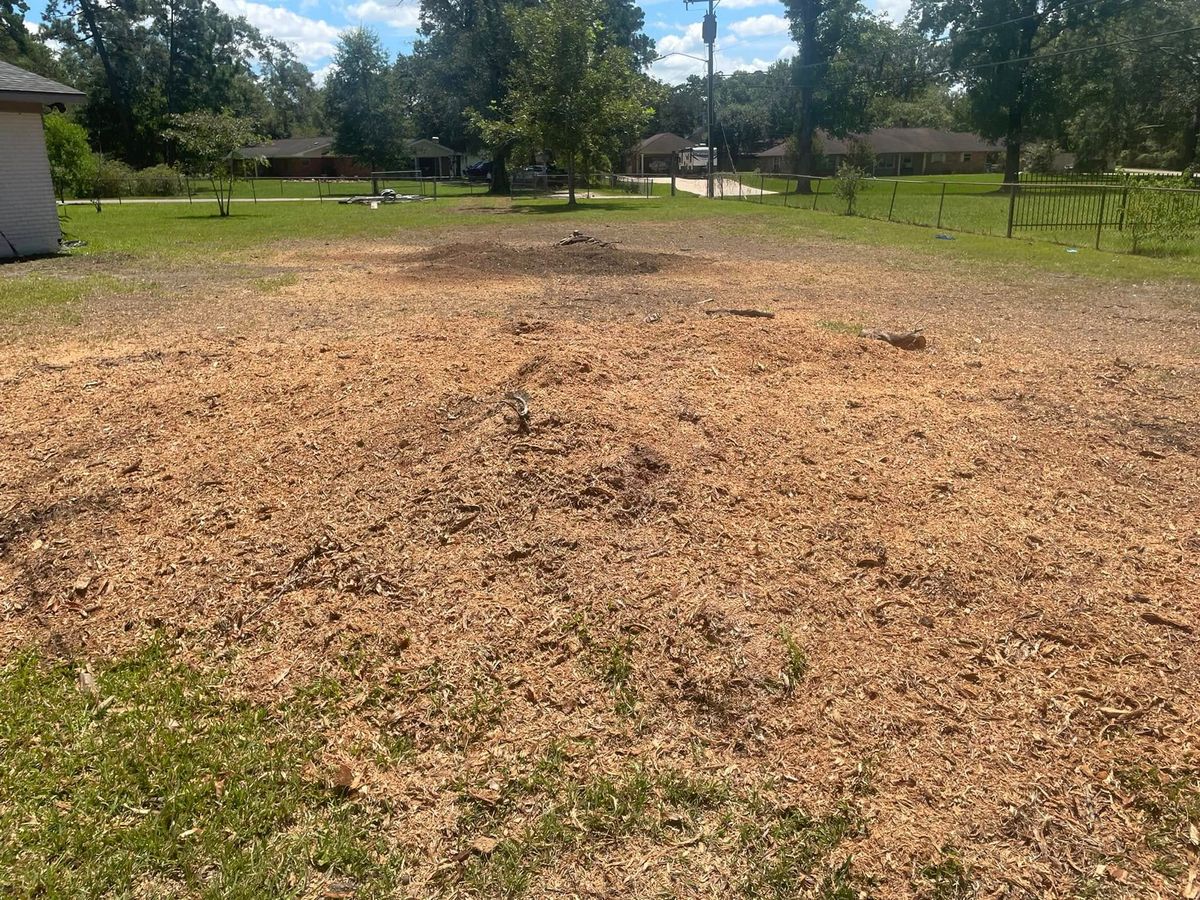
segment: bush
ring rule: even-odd
[[[870,144],[858,137],[850,138],[845,161],[847,165],[866,174],[873,173],[876,165],[876,156]]]
[[[89,184],[93,163],[86,130],[60,113],[49,113],[43,119],[45,140],[55,191],[60,197],[70,193],[77,195]]]
[[[847,205],[846,214],[852,216],[855,212],[855,206],[858,195],[867,187],[866,180],[868,175],[861,169],[842,162],[838,171],[834,185],[834,192],[836,196],[845,201]]]
[[[143,196],[174,196],[182,193],[183,189],[182,181],[178,171],[167,165],[161,164],[140,170],[134,178],[134,189],[136,194]]]
[[[86,184],[81,185],[80,196],[111,198],[130,194],[132,187],[133,170],[122,161],[113,159],[104,159],[97,155],[93,159],[90,175]]]
[[[1181,178],[1131,179],[1126,189],[1123,212],[1125,230],[1130,235],[1132,253],[1168,253],[1189,245],[1200,237],[1200,198],[1194,193],[1185,193],[1182,189],[1194,187],[1190,177]],[[1177,190],[1161,190],[1161,188],[1174,188]]]

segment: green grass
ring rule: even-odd
[[[1114,773],[1122,789],[1132,798],[1133,806],[1141,812],[1146,826],[1145,846],[1156,855],[1152,865],[1155,871],[1170,878],[1179,878],[1186,870],[1186,861],[1198,849],[1193,837],[1200,836],[1200,773],[1193,771],[1170,772],[1151,766],[1134,765],[1118,768]]]
[[[816,882],[820,900],[857,900],[870,882],[854,872],[851,860],[837,851],[845,838],[861,834],[865,826],[855,806],[845,802],[826,815],[814,815],[784,802],[768,787],[739,791],[721,779],[634,763],[615,773],[578,773],[575,767],[590,751],[586,744],[571,749],[553,743],[526,775],[504,779],[496,795],[484,802],[467,783],[460,784],[463,810],[456,827],[456,842],[469,857],[461,878],[472,895],[491,898],[517,898],[526,895],[540,874],[556,865],[567,854],[580,863],[639,838],[662,844],[689,843],[702,833],[723,836],[718,845],[728,852],[736,874],[739,896],[754,900],[799,897],[801,886]]]
[[[77,252],[95,255],[119,253],[150,261],[207,263],[253,263],[269,255],[280,242],[382,238],[427,240],[438,231],[485,225],[500,239],[526,222],[559,222],[562,230],[648,222],[669,225],[682,245],[700,228],[779,241],[820,240],[891,249],[918,262],[943,261],[956,268],[981,265],[1022,274],[1038,271],[1129,281],[1197,279],[1198,267],[1192,257],[1153,258],[1081,247],[1076,254],[1049,242],[957,233],[953,241],[936,240],[933,229],[785,207],[781,203],[719,202],[691,196],[584,200],[572,211],[560,200],[513,200],[480,196],[412,204],[389,205],[376,210],[333,203],[233,203],[233,216],[221,220],[210,206],[178,204],[106,205],[100,215],[90,207],[69,207],[63,227],[69,237],[86,240],[89,247]]]
[[[0,320],[17,318],[43,308],[60,308],[62,321],[70,323],[76,321],[73,311],[73,305],[88,298],[125,292],[136,289],[154,288],[152,284],[133,282],[107,275],[87,275],[78,277],[64,278],[43,274],[5,278],[5,271],[0,268]]]
[[[1001,188],[1001,175],[920,176],[889,180],[867,179],[855,203],[855,216],[939,229],[945,232],[963,232],[1002,237],[1006,236],[1010,197]],[[749,189],[763,188],[776,194],[737,197],[736,191],[727,198],[765,206],[778,206],[845,215],[848,204],[834,195],[834,178],[823,179],[807,196],[795,193],[796,179],[743,172],[741,182]],[[1018,239],[1051,242],[1081,249],[1094,247],[1097,229],[1093,226],[1026,229],[1018,228],[1015,233]],[[1085,217],[1097,215],[1099,201],[1092,189],[1074,190],[1068,188],[1027,186],[1021,194],[1033,200],[1040,196],[1053,196],[1065,202],[1072,199],[1079,208],[1073,214]],[[1101,233],[1101,251],[1128,253],[1132,248],[1131,233],[1107,226]],[[1193,265],[1200,261],[1200,240],[1187,245],[1172,246],[1170,254]],[[1117,193],[1109,192],[1107,203],[1119,203]]]
[[[97,671],[93,690],[79,684],[77,667],[42,662],[26,654],[0,669],[0,895],[63,897],[108,896],[282,897],[312,894],[312,886],[333,878],[357,882],[360,897],[388,896],[398,883],[403,858],[382,844],[375,815],[304,771],[322,743],[310,725],[316,718],[310,701],[300,700],[280,711],[223,700],[216,678],[173,663],[159,644]]]
[[[784,690],[789,693],[803,680],[808,670],[808,660],[806,650],[799,644],[785,628],[781,634],[785,655],[784,664],[782,668],[782,678]]]
[[[974,878],[969,868],[962,861],[959,853],[954,847],[943,847],[936,859],[932,860],[921,867],[914,881],[914,895],[922,900],[972,900],[977,894]]]

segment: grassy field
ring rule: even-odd
[[[437,230],[495,222],[498,215],[533,219],[547,217],[590,223],[655,222],[679,226],[682,237],[696,227],[756,233],[785,240],[810,235],[854,242],[916,255],[1039,269],[1051,272],[1129,279],[1195,278],[1195,261],[1188,257],[1149,257],[1081,247],[1074,254],[1047,242],[961,233],[954,242],[937,241],[928,228],[784,207],[781,197],[767,197],[768,203],[752,201],[714,203],[682,193],[674,197],[583,200],[575,211],[554,199],[513,200],[480,196],[389,206],[376,210],[333,203],[257,204],[237,199],[231,217],[221,220],[210,207],[173,204],[106,204],[101,214],[89,206],[64,208],[62,215],[65,236],[87,242],[87,247],[72,252],[88,255],[116,252],[147,258],[251,257],[273,241],[325,237],[377,237],[410,231]],[[996,205],[1001,199],[977,193],[973,202]],[[883,195],[868,190],[862,203],[873,204]],[[936,195],[926,194],[922,202],[936,201]]]
[[[1010,201],[999,175],[982,174],[958,176],[914,176],[897,179],[866,179],[855,203],[855,216],[930,227],[946,231],[1006,236]],[[745,196],[730,182],[725,182],[726,198],[765,205],[778,205],[845,215],[848,203],[834,194],[836,178],[814,180],[810,194],[797,194],[795,178],[747,173],[731,177],[755,193]],[[1075,188],[1056,186],[1025,186],[1024,197],[1036,196],[1048,207],[1071,203],[1076,221],[1095,221],[1100,213],[1100,195],[1095,188]],[[1014,236],[1024,239],[1052,242],[1079,248],[1096,246],[1096,226],[1066,227],[1021,227],[1019,217]],[[1129,252],[1132,246],[1130,234],[1107,224],[1100,234],[1100,250],[1107,252]],[[1170,254],[1193,262],[1200,261],[1200,241],[1169,247]],[[1118,188],[1105,191],[1106,222],[1112,222],[1122,197]]]

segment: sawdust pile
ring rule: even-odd
[[[822,315],[785,309],[772,321],[706,317],[686,289],[669,317],[592,323],[541,311],[537,328],[515,328],[508,317],[407,315],[385,332],[346,337],[329,328],[198,341],[181,329],[115,354],[79,347],[12,369],[0,389],[0,581],[3,651],[31,644],[62,654],[115,654],[162,631],[202,664],[228,664],[239,689],[269,701],[326,675],[346,684],[347,717],[335,747],[401,729],[417,750],[413,762],[390,769],[346,751],[370,797],[397,803],[396,836],[422,854],[415,890],[459,850],[452,782],[485,783],[562,739],[588,740],[599,771],[636,759],[717,773],[739,784],[771,782],[805,809],[831,809],[869,764],[873,787],[861,799],[868,828],[846,845],[883,897],[908,895],[912,870],[944,846],[961,847],[988,896],[1070,896],[1108,858],[1125,860],[1117,888],[1138,896],[1176,892],[1186,876],[1155,872],[1142,818],[1111,775],[1121,765],[1194,772],[1199,712],[1197,369],[1184,352],[1062,345],[1058,353],[1003,333],[984,344],[950,319],[930,331],[933,350],[914,354],[815,325]],[[707,896],[727,894],[737,863],[711,834],[686,846],[563,858],[544,890],[588,883],[607,896],[645,896],[667,889]],[[562,249],[569,274],[687,273],[682,257],[585,245]],[[522,249],[457,245],[395,256],[395,266],[456,264],[500,274],[534,274]],[[436,670],[440,682],[496,701],[480,732],[465,734],[419,688],[384,689]],[[616,647],[630,659],[625,697],[596,673]],[[527,435],[503,396],[518,388],[530,398]],[[789,673],[789,645],[803,649],[808,671]]]

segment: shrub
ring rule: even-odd
[[[835,178],[834,189],[835,195],[846,202],[846,215],[854,215],[857,197],[867,187],[866,182],[867,175],[861,168],[842,163]]]
[[[183,187],[179,173],[171,166],[161,164],[140,170],[136,175],[134,181],[135,191],[138,195],[151,196],[174,196],[182,193]]]
[[[876,156],[870,144],[858,137],[850,138],[846,158],[846,164],[865,173],[874,173],[876,162]]]
[[[45,141],[55,190],[60,197],[69,192],[78,195],[89,183],[93,163],[86,130],[60,113],[50,113],[43,118]]]
[[[1132,253],[1171,252],[1195,241],[1200,235],[1200,198],[1196,194],[1180,190],[1194,187],[1190,177],[1181,178],[1131,179],[1125,190],[1123,211],[1125,231],[1130,235]],[[1164,190],[1160,188],[1174,188],[1177,190]]]
[[[104,198],[111,198],[129,194],[132,187],[133,169],[122,161],[113,159],[104,159],[98,155],[93,158],[93,164],[90,181],[80,193],[89,196]]]

